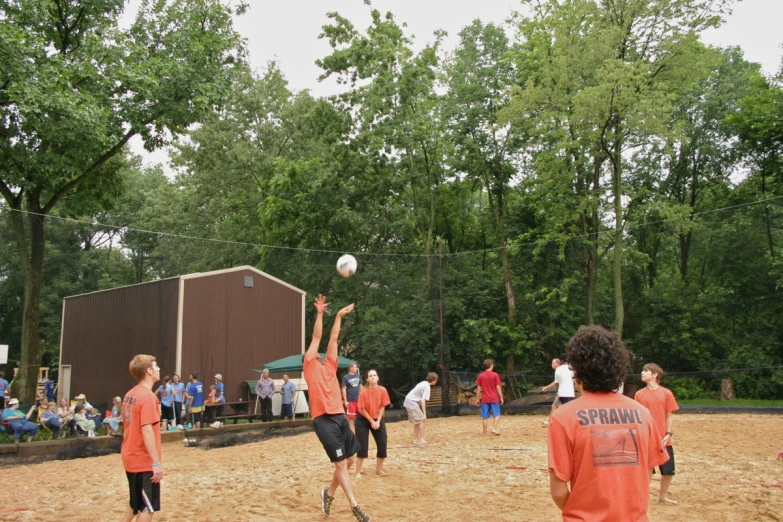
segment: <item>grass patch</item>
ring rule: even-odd
[[[729,401],[724,401],[712,399],[685,399],[683,400],[677,400],[678,404],[683,405],[706,406],[712,406],[735,407],[743,406],[770,407],[783,407],[783,399],[779,400],[742,399],[737,399]]]

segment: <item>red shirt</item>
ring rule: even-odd
[[[138,384],[125,395],[122,405],[122,411],[124,435],[121,451],[122,461],[126,471],[133,473],[152,471],[152,460],[145,446],[142,434],[142,426],[152,425],[157,450],[158,458],[162,458],[160,430],[160,411],[158,398],[151,390],[142,385]]]
[[[363,407],[373,420],[378,420],[380,412],[380,408],[388,406],[391,404],[388,392],[383,386],[377,386],[376,390],[372,390],[368,387],[365,387],[360,393],[358,403],[358,410],[361,411]]]
[[[476,382],[476,386],[481,386],[482,392],[481,403],[499,403],[500,399],[497,390],[497,386],[501,386],[501,382],[499,376],[496,372],[490,370],[486,370],[477,377]]]
[[[598,393],[585,392],[580,397],[558,408],[552,416],[548,430],[548,467],[561,481],[570,482],[570,492],[562,513],[562,521],[646,522],[649,502],[649,470],[666,462],[669,457],[661,442],[661,438],[648,410],[635,401],[614,392]]]
[[[645,387],[637,391],[633,398],[648,409],[662,438],[666,435],[666,418],[668,413],[678,411],[679,407],[671,391],[662,387],[653,390],[649,387]],[[672,446],[672,438],[671,436],[666,446]]]
[[[336,377],[338,362],[336,358],[326,357],[322,364],[319,360],[321,355],[317,354],[309,357],[305,355],[303,366],[304,377],[308,385],[310,404],[310,413],[312,419],[325,414],[344,414],[340,384]]]

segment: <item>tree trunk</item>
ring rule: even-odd
[[[11,216],[19,250],[24,282],[24,293],[21,342],[21,352],[18,378],[14,381],[15,392],[22,403],[31,404],[35,397],[38,375],[43,351],[39,336],[40,312],[40,301],[44,260],[45,241],[44,230],[44,216],[33,214],[27,215],[27,223],[29,227],[29,246],[28,235],[25,229],[25,215],[20,212],[13,212]],[[38,198],[28,198],[27,209],[33,212],[40,213],[38,206],[32,202]]]
[[[612,182],[614,202],[615,224],[614,253],[613,260],[614,264],[613,269],[615,308],[615,330],[622,339],[624,317],[624,311],[622,285],[623,214],[622,193],[621,181],[622,177],[622,150],[619,125],[614,126],[614,134]]]

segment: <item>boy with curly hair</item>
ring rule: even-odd
[[[667,461],[668,457],[649,411],[637,402],[615,392],[626,373],[629,357],[624,345],[616,333],[599,326],[581,327],[570,341],[566,355],[582,393],[580,397],[561,406],[552,416],[548,430],[548,466],[550,474],[550,494],[562,513],[562,520],[646,521],[649,502],[649,484],[651,469]]]

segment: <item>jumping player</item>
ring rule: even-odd
[[[121,451],[121,455],[129,486],[130,498],[129,505],[122,518],[122,522],[130,522],[136,517],[137,522],[151,522],[155,512],[160,511],[160,483],[164,476],[164,469],[161,462],[161,447],[159,401],[157,397],[152,391],[153,384],[160,380],[160,369],[157,365],[155,357],[148,355],[136,355],[129,364],[129,371],[136,380],[138,384],[125,395],[122,405],[124,436]]]
[[[321,360],[318,351],[323,329],[323,315],[327,307],[326,298],[319,294],[314,303],[317,313],[310,345],[303,357],[303,368],[304,376],[309,388],[311,414],[315,431],[334,467],[334,471],[331,483],[328,488],[321,491],[321,504],[323,515],[328,516],[338,486],[342,488],[351,506],[353,515],[359,522],[370,522],[371,517],[363,512],[355,499],[348,470],[354,461],[354,457],[360,448],[359,442],[349,426],[343,407],[340,386],[337,376],[337,347],[342,317],[351,312],[355,308],[352,304],[340,310],[336,315],[328,343],[325,360]]]
[[[659,365],[652,363],[648,363],[642,368],[641,379],[647,386],[636,392],[634,399],[647,408],[650,412],[659,432],[662,436],[662,443],[666,448],[669,455],[669,460],[660,466],[659,470],[661,474],[659,497],[658,502],[676,506],[677,502],[668,498],[667,494],[675,473],[675,463],[672,442],[673,412],[679,409],[678,405],[671,391],[661,386],[660,383],[663,376],[663,371]]]
[[[562,520],[648,521],[650,469],[669,460],[649,411],[640,404],[615,392],[626,373],[629,355],[618,335],[599,326],[581,327],[571,340],[567,349],[567,357],[582,393],[580,398],[562,405],[552,416],[548,430],[548,461],[551,497],[562,512]]]
[[[491,410],[493,418],[493,423],[491,431],[494,435],[500,435],[498,429],[501,412],[500,407],[504,402],[502,391],[500,377],[494,370],[494,360],[488,359],[483,362],[484,371],[476,379],[477,390],[476,395],[476,399],[480,406],[480,413],[482,420],[483,435],[487,436],[488,423]]]

